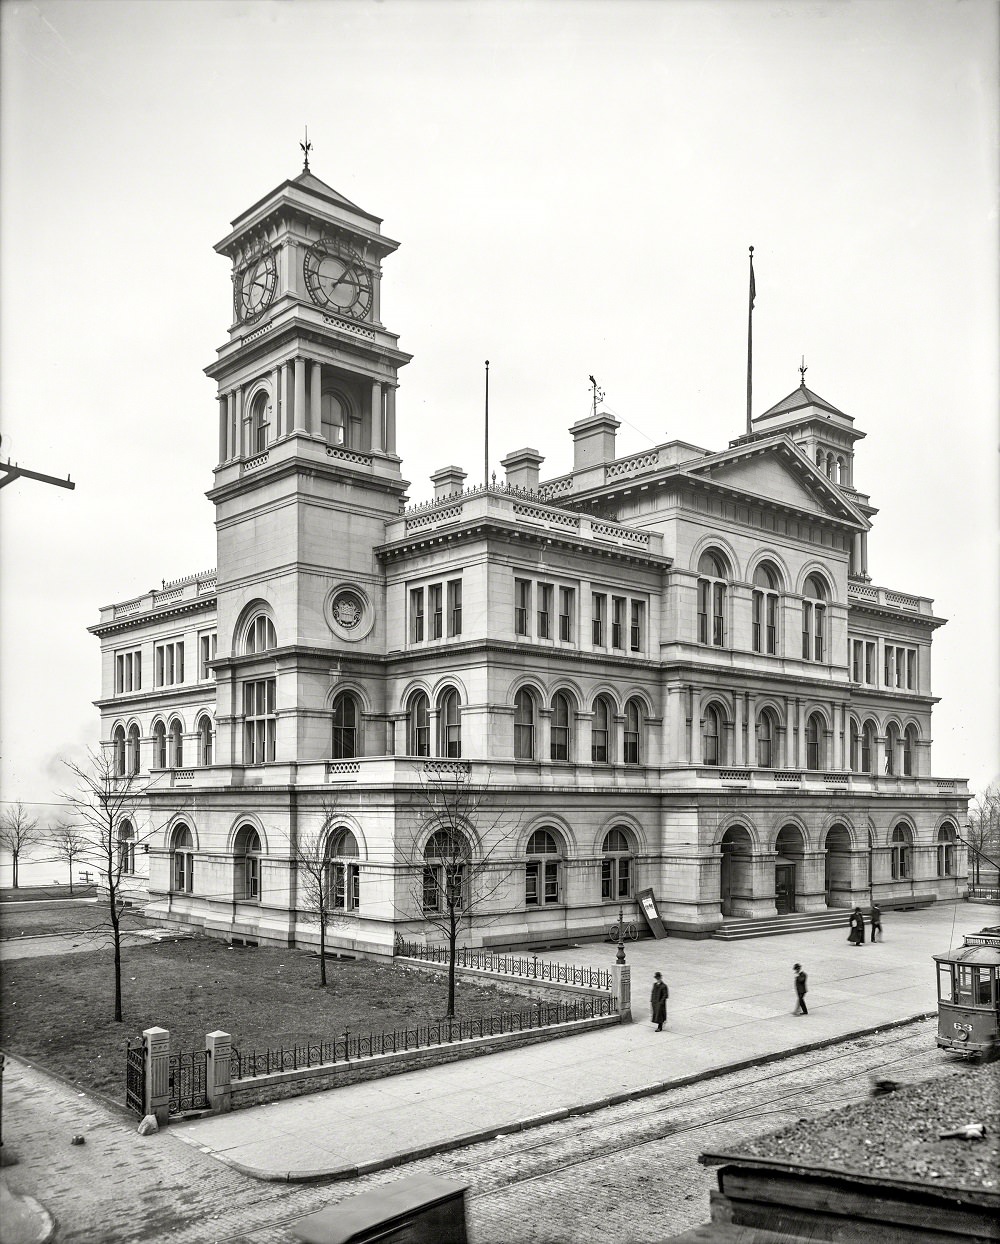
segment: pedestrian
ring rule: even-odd
[[[651,996],[651,1022],[657,1025],[655,1031],[659,1032],[663,1030],[663,1025],[666,1021],[667,1015],[667,999],[669,995],[668,987],[663,980],[660,972],[655,972]]]
[[[861,946],[865,940],[865,932],[864,919],[862,914],[860,908],[856,907],[852,913],[850,919],[850,923],[851,931],[849,935],[848,941],[856,946]]]
[[[881,940],[882,932],[881,909],[872,901],[870,920],[870,939],[873,944],[876,940],[876,931],[879,935],[879,940]]]
[[[805,1002],[805,995],[807,991],[807,975],[799,963],[794,963],[793,968],[796,974],[794,979],[797,1001],[796,1008],[792,1015],[808,1014],[808,1010]]]

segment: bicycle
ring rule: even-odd
[[[609,933],[609,938],[611,942],[616,943],[627,940],[632,941],[637,941],[639,936],[639,931],[637,926],[631,922],[625,921],[621,926],[616,922],[610,926]]]

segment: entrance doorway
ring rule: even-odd
[[[750,898],[752,894],[752,841],[748,830],[741,826],[734,826],[727,830],[720,845],[721,854],[720,871],[720,897],[723,916],[732,916],[740,898]]]
[[[775,902],[778,915],[793,913],[795,909],[795,865],[790,861],[777,860],[775,864]]]
[[[851,841],[849,832],[844,825],[835,825],[828,831],[825,841],[825,878],[826,902],[828,907],[851,907],[852,892],[851,879]]]

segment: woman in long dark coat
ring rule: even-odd
[[[651,995],[652,1022],[657,1025],[656,1031],[662,1031],[666,1018],[666,1004],[669,992],[667,986],[657,971],[654,975],[654,982]]]
[[[848,941],[854,945],[859,946],[863,944],[865,939],[865,932],[864,919],[860,909],[856,907],[851,915],[850,920],[851,931],[849,935]]]

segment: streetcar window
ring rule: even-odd
[[[987,968],[980,968],[978,971],[979,978],[978,987],[978,999],[979,1005],[986,1006],[990,1006],[992,1002],[992,990],[991,971]]]
[[[966,1005],[973,1005],[975,1001],[975,987],[976,969],[962,965],[957,965],[955,969],[955,991],[954,1002]]]
[[[939,997],[941,1001],[947,1002],[951,1002],[955,1001],[952,988],[952,972],[950,964],[940,963],[938,966],[938,977]]]

